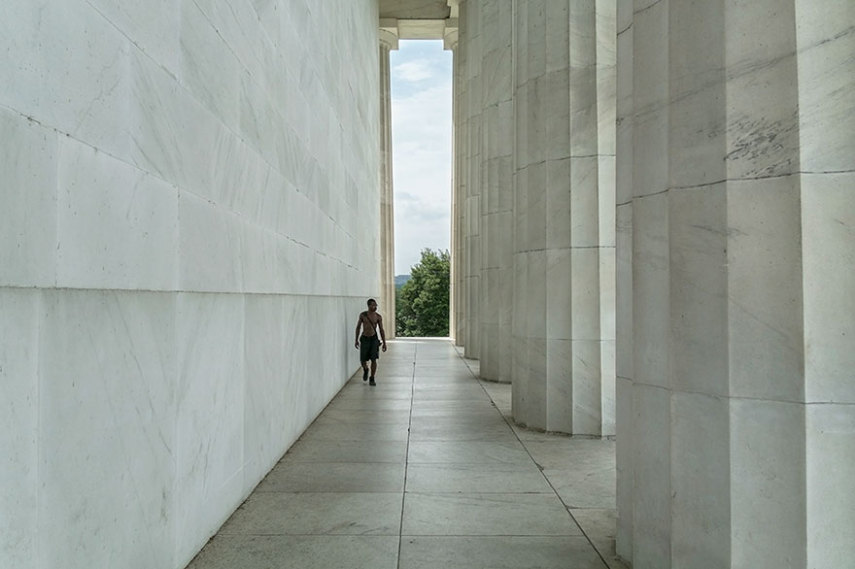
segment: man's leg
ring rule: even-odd
[[[368,367],[368,361],[364,361],[360,363],[363,369],[363,381],[367,381],[369,372]]]
[[[371,362],[371,373],[369,385],[375,385],[375,375],[377,366],[377,362],[376,359],[372,359]]]

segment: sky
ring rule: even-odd
[[[421,249],[446,250],[450,247],[451,172],[452,150],[452,53],[444,50],[442,41],[422,40],[401,40],[398,49],[390,52],[392,115],[392,136],[395,224],[395,275],[409,274],[411,266],[419,262]]]

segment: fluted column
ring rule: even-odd
[[[458,139],[460,146],[460,189],[465,198],[462,203],[463,209],[463,284],[466,310],[463,321],[464,351],[466,357],[476,359],[480,357],[481,285],[481,222],[480,218],[481,132],[482,93],[480,56],[481,50],[480,19],[482,2],[475,0],[465,0],[459,4],[459,20],[460,32],[458,48],[460,71],[460,88],[459,93],[461,134]]]
[[[463,148],[462,139],[464,128],[462,122],[461,79],[461,56],[458,47],[459,34],[456,30],[445,37],[445,48],[452,51],[453,70],[452,75],[453,84],[452,97],[453,130],[452,141],[452,192],[451,237],[450,313],[451,317],[450,334],[456,346],[464,346],[466,305],[465,301],[464,250],[465,239],[464,230],[465,185],[463,181]]]
[[[513,36],[513,4],[504,0],[487,0],[481,2],[480,27],[480,60],[472,63],[480,66],[481,101],[480,142],[480,235],[481,252],[480,289],[480,377],[494,381],[511,382],[511,330],[513,294],[513,190],[512,186],[513,134],[512,40]]]
[[[616,24],[617,31],[616,130],[616,377],[616,461],[617,479],[616,488],[618,513],[616,546],[618,555],[627,561],[632,559],[634,466],[632,458],[634,454],[632,425],[633,409],[632,379],[634,375],[632,342],[633,332],[632,198],[633,146],[633,35],[632,23],[634,6],[632,0],[622,0],[617,3]]]
[[[850,566],[855,556],[855,493],[851,492],[855,473],[855,353],[855,97],[855,4],[847,0],[821,2],[759,0],[752,2],[656,2],[634,12],[629,0],[620,3],[620,144],[619,148],[620,322],[632,329],[631,337],[621,336],[618,443],[618,550],[637,569],[748,567],[755,569]]]
[[[516,128],[513,346],[513,400],[515,420],[530,427],[568,433],[600,435],[613,434],[614,416],[614,76],[615,14],[611,2],[579,2],[568,0],[521,0],[516,3],[515,88]]]
[[[381,307],[386,320],[385,329],[387,338],[394,338],[396,334],[395,301],[396,288],[395,283],[394,226],[394,203],[391,116],[390,55],[390,49],[397,49],[397,37],[385,30],[380,30],[380,135],[380,181],[381,185],[380,200],[380,217],[381,225],[380,240],[381,246],[380,259]]]

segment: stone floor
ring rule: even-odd
[[[391,343],[380,363],[376,388],[363,383],[360,375],[354,376],[192,563],[189,569],[331,569],[525,568],[624,569],[614,558],[615,512],[614,442],[603,440],[577,439],[527,431],[513,426],[510,417],[510,386],[476,380],[477,362],[462,359],[448,340],[401,340]]]

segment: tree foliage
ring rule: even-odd
[[[430,249],[423,249],[420,261],[411,268],[411,279],[399,290],[396,302],[396,334],[402,337],[443,337],[449,335],[449,297],[450,275],[450,256],[448,251],[439,251],[435,252]]]

